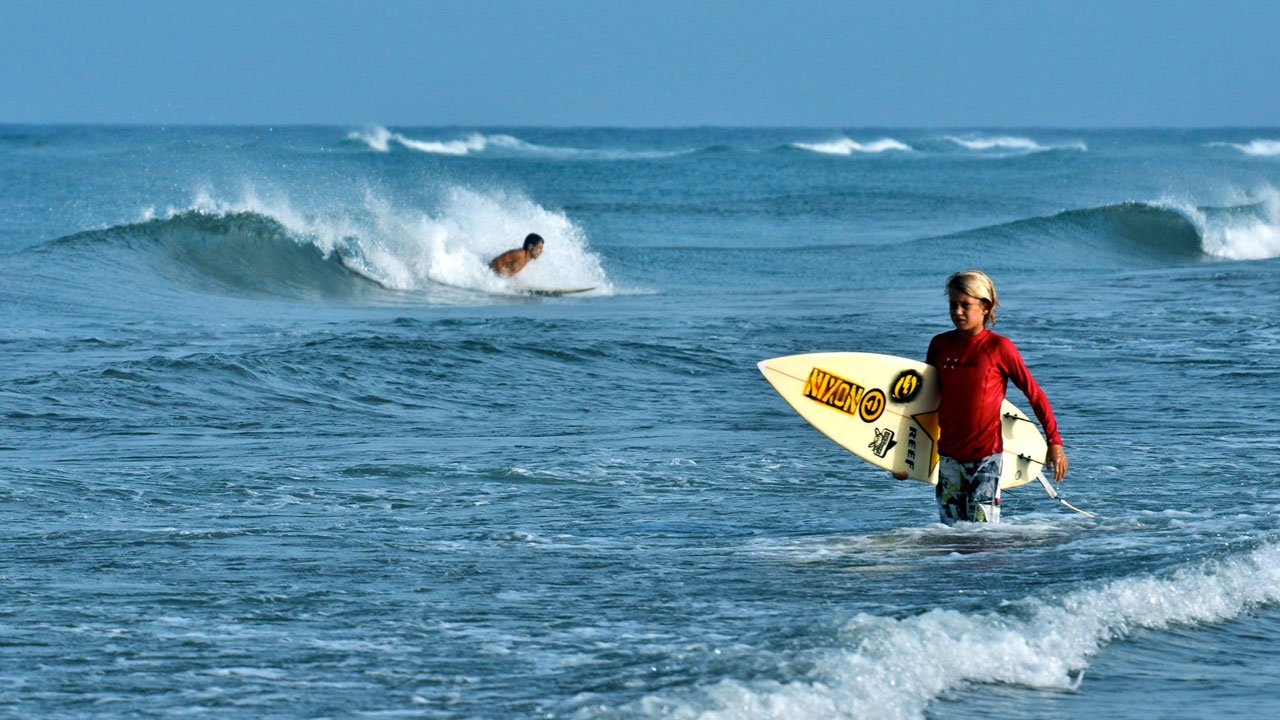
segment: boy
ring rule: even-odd
[[[1014,343],[986,328],[994,322],[998,301],[992,280],[980,271],[955,272],[947,281],[951,319],[956,329],[933,337],[925,361],[938,369],[941,397],[938,411],[939,435],[939,481],[935,491],[941,522],[951,525],[958,521],[999,523],[1000,505],[999,480],[1002,468],[1001,406],[1009,379],[1027,396],[1049,442],[1047,464],[1052,466],[1055,483],[1063,480],[1068,464],[1049,401],[1028,371]]]

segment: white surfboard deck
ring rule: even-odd
[[[794,410],[817,429],[850,452],[890,472],[906,472],[910,478],[937,485],[938,470],[936,409],[939,401],[937,370],[932,366],[907,358],[871,353],[836,352],[793,355],[763,360],[757,365],[765,377]],[[1006,399],[1002,405],[1004,454],[1001,488],[1013,488],[1035,479],[1046,459],[1047,445],[1036,424]]]
[[[523,291],[531,295],[549,297],[558,297],[586,292],[596,289],[593,287],[585,288],[559,289],[528,289]]]

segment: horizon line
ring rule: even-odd
[[[869,124],[865,125],[741,124],[657,124],[653,125],[631,124],[544,124],[456,123],[428,124],[365,122],[251,122],[133,121],[53,121],[0,120],[0,127],[29,127],[180,128],[389,128],[472,129],[550,129],[567,130],[580,129],[613,130],[956,130],[978,129],[991,130],[1104,131],[1128,131],[1149,130],[1179,131],[1202,130],[1280,130],[1280,125],[1245,124],[1235,125],[1092,125],[1014,124],[1001,125],[963,124]]]

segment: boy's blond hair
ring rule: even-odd
[[[993,281],[983,272],[976,270],[953,273],[946,281],[946,293],[958,292],[971,296],[984,302],[988,313],[984,321],[984,325],[994,324],[996,319],[996,309],[999,304]]]

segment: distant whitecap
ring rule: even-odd
[[[1066,150],[1087,151],[1087,146],[1084,142],[1080,141],[1054,145],[1045,145],[1027,137],[1015,136],[944,136],[944,140],[969,150],[981,152],[994,151],[1010,151],[1028,153],[1056,150]]]
[[[1280,156],[1280,140],[1264,139],[1254,139],[1250,143],[1244,144],[1222,142],[1210,143],[1210,146],[1225,147],[1231,147],[1247,155],[1261,157],[1267,157]]]
[[[893,138],[885,138],[867,143],[861,143],[848,138],[841,138],[833,141],[821,143],[792,143],[793,147],[813,152],[837,155],[852,155],[856,153],[864,153],[871,154],[892,151],[913,151],[912,147]]]

